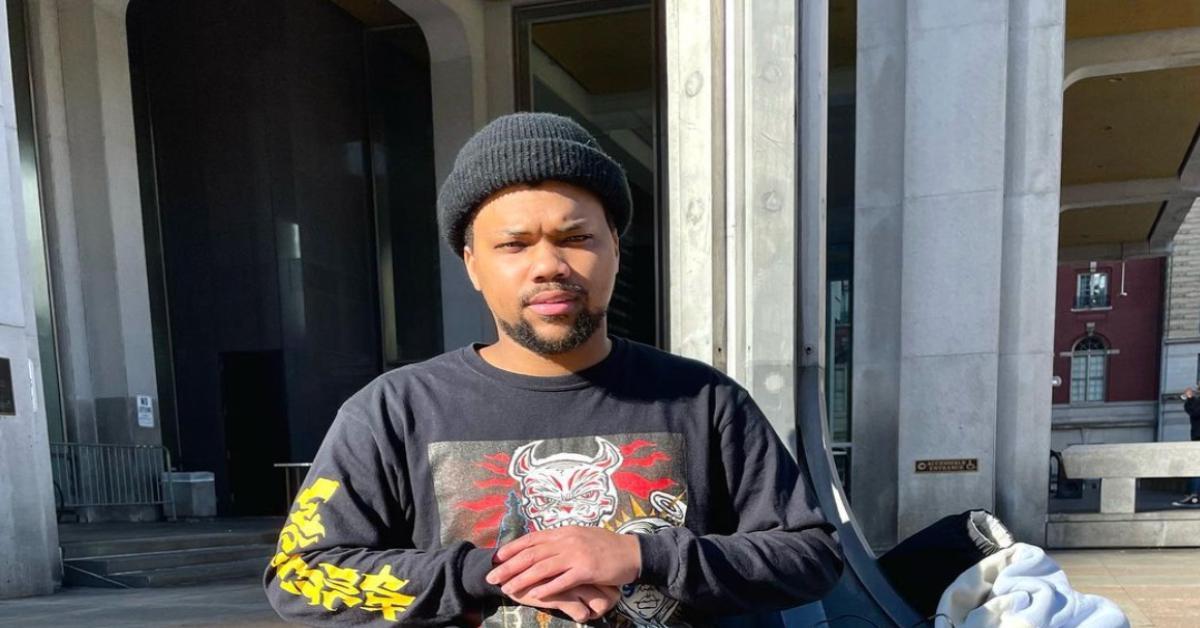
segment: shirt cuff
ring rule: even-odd
[[[666,534],[637,534],[640,548],[641,568],[636,583],[658,586],[667,586],[675,569],[677,547],[673,538]]]
[[[495,550],[491,548],[480,548],[476,547],[469,550],[464,556],[462,566],[463,578],[462,582],[464,590],[468,595],[481,600],[502,597],[503,593],[499,586],[493,585],[486,581],[486,576],[493,568],[493,558]]]

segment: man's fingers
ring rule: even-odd
[[[530,594],[535,597],[545,599],[553,597],[581,585],[591,584],[583,581],[582,574],[577,570],[568,568],[563,572],[547,582],[539,584],[530,590]]]
[[[496,559],[503,562],[526,549],[543,541],[545,536],[551,531],[536,531],[517,538],[501,546],[497,551],[495,555]]]
[[[586,604],[578,599],[565,600],[556,604],[559,610],[565,613],[574,621],[578,623],[585,623],[591,619],[592,611]]]
[[[591,585],[603,593],[607,599],[609,599],[612,606],[615,606],[622,596],[621,587],[612,585]]]
[[[487,582],[496,585],[502,585],[516,575],[528,569],[533,565],[551,555],[543,547],[534,546],[512,556],[491,570],[486,577]]]
[[[514,576],[501,587],[507,596],[517,592],[524,591],[544,581],[555,577],[569,569],[570,565],[566,564],[555,556],[547,559],[537,562],[527,569]],[[544,598],[548,596],[537,596]]]
[[[603,617],[615,606],[619,593],[614,587],[604,587],[589,585],[584,585],[575,589],[578,596],[590,610],[592,619]],[[604,589],[612,589],[611,594]]]

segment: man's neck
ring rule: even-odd
[[[497,343],[479,349],[480,356],[491,365],[503,370],[524,375],[543,377],[559,376],[579,372],[597,364],[607,357],[611,349],[611,342],[607,336],[606,327],[601,327],[586,342],[570,352],[554,355],[544,355],[538,354],[518,344],[500,330]]]

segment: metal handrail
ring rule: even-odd
[[[282,469],[284,474],[285,496],[285,504],[289,508],[300,486],[303,482],[304,476],[312,466],[312,462],[290,462],[286,463],[274,463],[273,468]]]
[[[163,446],[77,443],[50,443],[52,472],[59,510],[90,507],[163,505],[164,511],[173,504],[173,495],[164,485],[164,474],[171,470],[170,452]]]

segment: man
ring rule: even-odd
[[[1190,436],[1192,441],[1200,441],[1200,398],[1196,397],[1193,388],[1187,387],[1183,395],[1184,409],[1190,420]],[[1200,507],[1200,477],[1193,477],[1188,480],[1187,495],[1178,501],[1173,502],[1173,506],[1184,507]]]
[[[818,599],[833,587],[843,566],[832,528],[815,507],[811,487],[744,389],[709,366],[607,335],[605,316],[618,270],[620,234],[630,222],[631,200],[623,170],[578,123],[551,114],[518,114],[494,120],[465,145],[439,195],[439,226],[496,320],[498,342],[471,346],[382,375],[344,404],[324,441],[289,518],[264,580],[270,601],[283,618],[316,624],[467,624],[547,626],[581,623],[658,626],[712,624],[714,617],[792,607]]]

